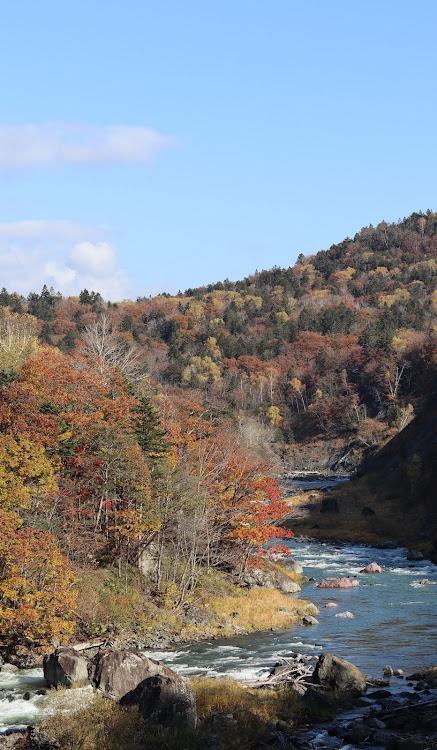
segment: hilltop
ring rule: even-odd
[[[104,302],[98,293],[83,290],[78,298],[65,299],[47,288],[24,299],[2,290],[0,304],[34,317],[41,342],[58,347],[64,353],[73,354],[82,344],[85,334],[96,339],[110,335],[129,353],[130,363],[162,388],[177,387],[229,414],[249,445],[264,452],[271,460],[276,453],[297,468],[354,469],[366,453],[373,452],[407,424],[436,384],[437,268],[437,213],[416,213],[396,223],[363,228],[356,235],[312,256],[300,255],[296,264],[288,269],[274,268],[235,282],[226,281],[186,291],[175,296],[167,294],[125,302]],[[105,333],[98,327],[103,315],[105,319]]]

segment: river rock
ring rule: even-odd
[[[363,695],[367,689],[365,676],[354,664],[328,653],[322,653],[319,658],[313,673],[313,681],[332,690],[347,691],[357,690]]]
[[[303,572],[303,568],[299,562],[290,558],[281,558],[280,563],[283,568],[300,576]]]
[[[376,562],[373,562],[368,564],[365,568],[360,571],[362,573],[370,574],[377,573],[382,573],[383,571],[382,567],[377,564]]]
[[[350,588],[359,586],[359,581],[356,579],[352,579],[345,577],[341,577],[337,578],[331,579],[326,579],[321,582],[316,588]]]
[[[98,652],[91,662],[89,674],[91,684],[105,696],[115,700],[120,700],[123,696],[132,691],[142,682],[146,679],[164,671],[164,665],[137,652],[129,651],[103,650]]]
[[[0,671],[4,672],[13,673],[18,672],[19,670],[18,666],[17,666],[13,664],[7,663],[2,666]]]
[[[368,740],[370,735],[372,734],[372,730],[366,725],[362,723],[357,722],[353,722],[348,728],[347,734],[345,735],[344,739],[346,742],[350,742],[354,744],[360,744]]]
[[[133,690],[125,694],[120,701],[120,705],[138,705],[139,711],[146,721],[153,720],[168,728],[184,728],[195,729],[197,722],[197,717],[195,697],[193,692],[187,681],[183,677],[161,664],[161,672],[145,679]]]
[[[87,659],[72,647],[58,647],[55,651],[49,655],[44,656],[43,665],[44,677],[47,683],[51,687],[57,687],[60,685],[65,687],[82,686],[88,684],[88,669],[89,663]]]
[[[310,626],[319,624],[319,621],[314,617],[309,615],[305,615],[302,619],[302,623],[307,626]]]
[[[267,561],[264,561],[262,567],[253,567],[252,569],[244,571],[241,579],[241,583],[249,587],[277,588],[283,594],[298,593],[301,589],[298,583],[296,583],[286,570],[281,566],[277,564],[271,564]]]

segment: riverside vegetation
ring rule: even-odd
[[[370,227],[314,256],[300,256],[295,267],[259,272],[239,282],[226,282],[134,302],[104,302],[97,292],[82,291],[78,298],[66,298],[46,288],[25,298],[3,289],[0,295],[0,402],[1,626],[3,650],[17,651],[59,639],[127,634],[149,643],[251,627],[228,612],[229,596],[242,596],[243,572],[261,561],[259,556],[282,551],[267,548],[270,538],[292,534],[273,525],[290,512],[275,478],[285,463],[294,468],[350,469],[407,427],[434,392],[437,372],[437,214],[427,210],[396,223]],[[359,514],[364,499],[375,515],[365,521],[369,540],[376,541],[407,533],[428,535],[420,543],[429,555],[436,539],[431,498],[433,426],[423,447],[423,440],[398,468],[389,499],[378,497],[365,476],[358,486],[343,485],[335,491],[346,511],[312,525],[331,524],[331,533],[357,539],[365,527]],[[284,624],[270,593],[265,591],[265,613]],[[379,475],[373,485],[377,492],[382,483]]]
[[[435,389],[437,370],[437,214],[427,210],[396,223],[367,228],[315,256],[300,256],[295,267],[258,272],[239,282],[225,281],[181,294],[106,303],[97,292],[85,290],[76,298],[66,298],[46,288],[25,298],[3,289],[0,294],[0,649],[5,659],[28,665],[54,642],[72,642],[89,638],[142,646],[270,627],[284,627],[302,617],[306,606],[273,589],[253,589],[247,574],[266,565],[265,559],[284,551],[280,543],[270,542],[293,534],[281,520],[290,512],[276,479],[285,464],[297,469],[351,470],[414,422]],[[402,537],[402,529],[411,529],[407,542],[431,554],[435,540],[428,450],[420,446],[393,470],[392,485],[379,496],[379,475],[337,489],[333,501],[345,506],[342,516],[322,514],[334,537],[363,539],[362,498],[377,518],[364,520],[371,543]]]

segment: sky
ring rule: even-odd
[[[293,265],[299,253],[315,253],[373,223],[396,221],[414,211],[437,209],[437,46],[435,42],[437,7],[435,0],[389,0],[263,0],[123,0],[75,0],[74,4],[43,0],[19,0],[2,4],[2,43],[0,47],[0,286],[25,295],[46,285],[73,296],[86,287],[113,301],[176,291],[226,279],[236,280],[264,268]]]

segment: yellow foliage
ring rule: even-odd
[[[212,359],[216,360],[221,358],[221,352],[219,347],[217,344],[217,339],[212,336],[207,338],[206,347]]]
[[[51,639],[72,632],[74,625],[71,615],[77,597],[72,588],[75,579],[69,562],[60,552],[54,537],[47,532],[38,531],[22,525],[21,520],[13,513],[8,513],[0,509],[0,632],[14,644],[25,643],[29,640],[46,642]]]
[[[401,353],[410,349],[417,344],[423,339],[423,334],[412,329],[402,328],[396,330],[391,343],[392,348],[398,353]]]
[[[267,415],[269,419],[271,424],[274,426],[278,426],[282,420],[279,409],[277,406],[270,406],[268,410],[267,411]]]
[[[248,302],[252,302],[258,309],[261,309],[262,305],[262,297],[253,295],[245,295],[244,298],[244,302],[247,306]]]
[[[390,274],[387,268],[383,266],[379,266],[374,270],[370,271],[369,276],[372,276],[379,273],[380,274],[386,277]]]
[[[393,294],[387,295],[382,295],[379,299],[379,306],[382,307],[386,304],[389,308],[393,304],[397,302],[407,302],[410,298],[410,292],[406,289],[398,288],[394,290]]]
[[[7,308],[3,308],[0,315],[0,369],[7,371],[16,370],[21,363],[27,359],[38,350],[37,335],[37,321],[33,316],[27,315],[21,315],[10,312]]]
[[[205,316],[204,311],[203,304],[197,301],[193,301],[189,303],[189,305],[186,314],[190,317],[194,318],[196,320],[203,320]]]
[[[210,356],[206,356],[203,358],[196,356],[190,358],[189,365],[184,370],[182,376],[182,382],[186,383],[190,382],[192,374],[195,374],[201,383],[207,383],[210,379],[214,382],[220,379],[220,367],[214,362]]]
[[[282,323],[287,321],[289,319],[289,315],[283,310],[282,310],[276,313],[276,315],[277,320]]]
[[[338,271],[333,274],[334,279],[338,282],[346,282],[350,280],[355,274],[356,273],[356,269],[348,266],[345,270]]]
[[[41,492],[45,494],[50,491],[54,491],[56,487],[54,473],[55,467],[47,455],[43,446],[33,443],[28,438],[15,439],[8,435],[0,435],[0,508],[6,509],[29,508],[33,497]]]

